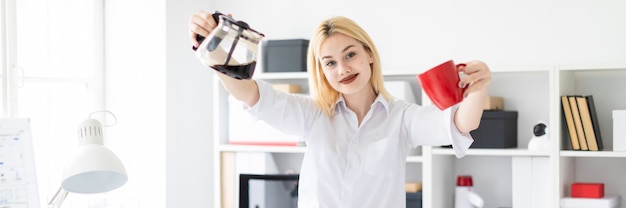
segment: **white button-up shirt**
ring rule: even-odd
[[[331,117],[318,108],[312,98],[306,96],[290,94],[274,90],[269,84],[263,81],[256,81],[259,88],[260,100],[248,110],[253,116],[286,133],[300,136],[307,143],[300,174],[298,208],[318,207],[331,208],[394,207],[405,207],[406,197],[404,185],[405,179],[406,158],[410,149],[419,145],[452,145],[457,157],[462,157],[473,141],[469,134],[461,134],[454,125],[452,113],[458,106],[442,111],[433,106],[422,106],[400,100],[387,100],[379,94],[359,126],[356,114],[347,107],[342,96],[336,104],[335,114]]]

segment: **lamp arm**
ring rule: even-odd
[[[53,197],[48,204],[48,208],[59,208],[69,193],[69,192],[64,189],[61,187],[59,187],[59,188]]]

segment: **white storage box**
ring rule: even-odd
[[[626,151],[626,110],[613,110],[613,151]]]
[[[561,207],[564,208],[615,208],[619,207],[620,203],[620,196],[606,196],[603,198],[575,198],[567,197],[561,199]]]

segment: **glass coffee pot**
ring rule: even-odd
[[[214,20],[219,23],[208,36],[204,37],[197,35],[196,38],[202,44],[197,48],[193,47],[197,57],[204,64],[220,72],[236,79],[251,79],[257,62],[259,48],[259,44],[264,35],[250,28],[246,22],[241,21],[237,21],[232,18],[217,11],[212,14]]]

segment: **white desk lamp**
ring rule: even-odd
[[[90,113],[90,117],[82,122],[79,126],[78,130],[79,140],[79,150],[71,162],[66,165],[63,174],[63,178],[61,186],[52,199],[48,204],[48,208],[59,208],[69,192],[90,194],[107,192],[115,189],[125,184],[128,178],[126,171],[120,159],[111,151],[103,145],[102,126],[98,120],[92,119]]]

